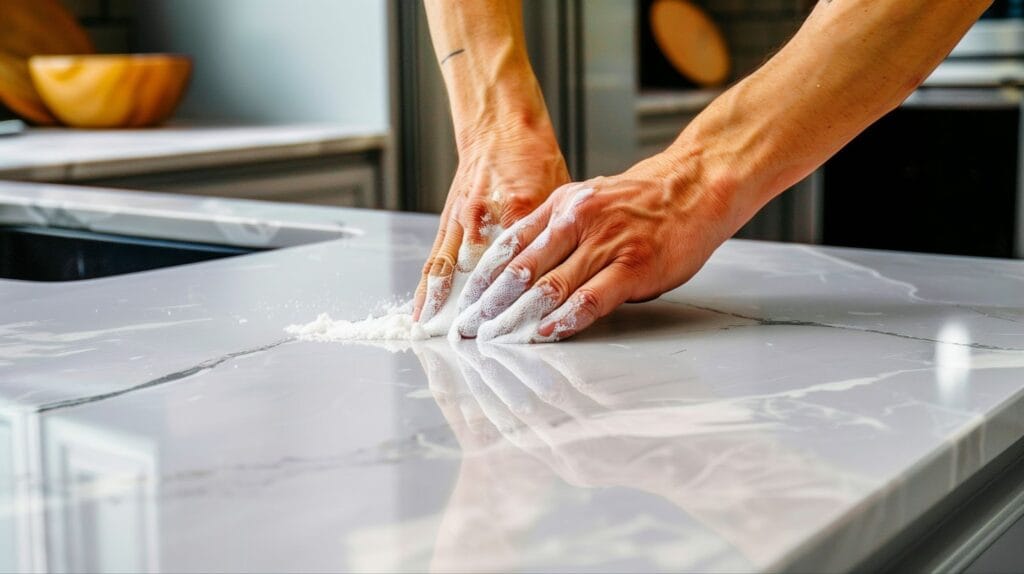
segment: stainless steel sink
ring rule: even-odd
[[[263,249],[110,234],[84,230],[55,228],[40,226],[0,226],[0,278],[34,281],[73,281],[119,275],[253,253]]]
[[[359,237],[365,233],[363,229],[350,227],[343,222],[356,214],[350,210],[264,202],[137,192],[98,190],[92,188],[0,182],[0,279],[45,282],[63,282],[114,276],[338,239]],[[373,213],[359,213],[359,217],[373,224]]]

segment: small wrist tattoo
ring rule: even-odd
[[[456,56],[465,52],[465,49],[461,48],[453,51],[447,55],[441,60],[440,65],[444,65],[448,60]]]

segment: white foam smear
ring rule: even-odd
[[[405,304],[387,309],[384,314],[376,317],[371,315],[361,321],[334,320],[326,313],[321,314],[313,321],[304,325],[292,325],[286,328],[287,333],[297,336],[300,340],[317,341],[360,341],[383,340],[423,340],[430,336],[424,327],[412,320],[410,301]]]
[[[493,319],[483,323],[478,329],[477,338],[480,342],[511,343],[547,342],[555,339],[551,337],[543,338],[537,334],[542,319],[556,307],[557,302],[552,295],[541,288],[531,288],[519,298],[506,310]]]
[[[575,330],[578,307],[572,298],[559,308],[557,299],[550,293],[538,288],[526,289],[532,279],[528,271],[507,269],[495,278],[494,274],[512,260],[519,248],[519,235],[526,226],[538,222],[535,215],[520,221],[506,230],[485,220],[481,233],[486,240],[487,248],[482,253],[465,242],[461,245],[447,300],[439,301],[446,279],[429,276],[421,324],[412,320],[412,302],[389,309],[382,315],[368,317],[361,321],[334,320],[324,313],[308,325],[291,325],[286,331],[303,340],[326,341],[412,341],[447,335],[451,341],[474,336],[481,342],[504,343],[552,342]],[[564,212],[555,215],[549,225],[557,227],[572,224],[579,209],[595,192],[592,188],[579,186]],[[537,332],[542,320],[554,311],[555,327],[551,335],[542,338]],[[551,228],[547,227],[535,238],[536,248],[543,248],[551,238]]]
[[[336,320],[325,314],[321,314],[309,324],[288,326],[286,331],[301,340],[314,341],[414,341],[447,335],[455,340],[460,338],[458,330],[452,328],[458,316],[458,301],[463,300],[473,269],[468,263],[469,250],[462,249],[458,269],[453,275],[449,297],[426,322],[418,323],[412,320],[412,301],[386,308],[383,314],[371,315],[360,321]],[[539,308],[535,297],[527,298],[525,294],[522,298],[530,311],[521,317],[531,319],[531,324],[514,328],[508,310],[494,319],[501,324],[492,329],[494,342],[519,343],[528,343],[535,338],[536,328],[543,315],[537,315]],[[509,241],[503,243],[500,239],[490,246],[481,258],[481,266],[484,261],[508,260],[514,248]],[[484,229],[485,237],[492,238],[497,237],[508,238],[497,225]],[[436,282],[428,286],[428,299],[438,293],[439,278],[429,278]],[[513,278],[522,285],[524,280],[521,274]],[[476,335],[476,325],[472,331]]]

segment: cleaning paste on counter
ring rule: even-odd
[[[475,338],[480,342],[507,343],[524,343],[553,341],[575,331],[581,302],[573,297],[560,306],[558,296],[548,287],[534,285],[529,272],[523,269],[511,269],[506,266],[518,252],[543,249],[551,237],[552,229],[572,225],[581,206],[594,196],[594,188],[578,184],[571,188],[573,195],[566,208],[554,214],[549,224],[530,245],[521,250],[519,244],[522,228],[529,224],[529,216],[506,230],[485,220],[481,233],[486,240],[486,250],[477,258],[466,242],[460,247],[457,266],[447,300],[438,308],[437,300],[431,305],[430,297],[439,293],[440,277],[428,277],[426,308],[437,308],[436,313],[421,324],[411,320],[412,302],[391,309],[381,316],[371,316],[362,321],[335,321],[326,315],[320,315],[313,323],[288,327],[288,332],[306,340],[331,341],[373,340],[382,341],[407,341],[447,335],[450,339]],[[538,330],[543,320],[550,317],[555,327],[548,337],[540,337]],[[494,277],[498,270],[505,268],[499,276]]]
[[[412,341],[447,335],[458,314],[458,303],[474,269],[467,266],[468,250],[464,249],[460,251],[459,269],[454,272],[448,299],[428,321],[420,323],[414,322],[412,316],[413,302],[409,301],[386,309],[384,313],[376,316],[372,314],[365,319],[358,321],[334,320],[327,314],[320,314],[313,322],[303,325],[292,325],[286,328],[287,333],[297,336],[300,340],[319,341]],[[483,229],[482,233],[488,240],[488,247],[505,230],[495,225]]]

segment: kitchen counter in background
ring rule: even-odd
[[[381,207],[390,205],[386,196],[384,158],[388,143],[388,134],[363,128],[322,125],[224,126],[184,124],[145,130],[104,130],[32,129],[19,136],[0,138],[0,179],[87,185],[92,186],[347,206]]]
[[[890,557],[931,528],[933,515],[976,491],[979,477],[991,478],[1024,436],[1024,262],[931,256],[743,241],[727,242],[693,281],[653,302],[624,306],[586,333],[565,343],[535,346],[454,345],[438,340],[412,345],[299,343],[283,331],[327,311],[337,318],[358,318],[412,291],[438,221],[431,216],[251,203],[127,194],[0,183],[0,214],[8,224],[26,218],[88,227],[108,208],[105,231],[132,232],[154,215],[208,222],[229,241],[234,227],[266,224],[276,230],[320,224],[347,231],[332,240],[182,267],[84,282],[40,284],[0,280],[7,304],[0,308],[0,441],[0,549],[0,570],[155,571],[509,571],[842,570]],[[1020,493],[1015,504],[1001,502],[999,519],[956,520],[970,535],[943,528],[936,560],[964,567],[1021,514]]]

